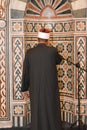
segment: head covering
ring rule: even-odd
[[[38,36],[36,37],[43,39],[49,39],[50,33],[49,29],[43,28],[41,28],[38,33]]]

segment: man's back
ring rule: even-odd
[[[56,62],[57,50],[53,47],[49,47],[44,44],[39,44],[38,46],[30,50],[29,50],[28,54],[28,58],[27,58],[29,65],[29,73],[30,89],[31,107],[32,122],[31,123],[31,130],[57,130],[57,128],[60,130],[59,128],[61,127],[60,114],[60,103],[56,101],[57,96],[56,93],[58,93],[57,73],[56,66]],[[57,107],[58,104],[59,110]],[[60,122],[59,123],[59,124],[56,123]]]
[[[30,75],[32,75],[33,77],[33,74],[35,79],[35,76],[39,78],[40,76],[40,78],[42,77],[43,79],[46,78],[50,80],[52,80],[49,78],[55,78],[53,79],[57,78],[53,76],[57,76],[56,73],[57,75],[56,71],[57,73],[56,68],[56,53],[57,53],[55,48],[53,47],[49,47],[44,44],[39,44],[38,46],[30,50],[28,56],[29,54],[29,64],[30,72],[29,70]]]
[[[28,90],[30,91],[30,95],[31,111],[31,130],[61,130],[61,118],[60,103],[58,86],[57,79],[57,73],[56,64],[58,64],[61,62],[62,58],[57,52],[57,49],[53,47],[49,47],[45,45],[48,43],[49,36],[49,32],[48,29],[42,28],[38,33],[38,43],[37,47],[28,50],[25,56],[23,67],[22,86],[22,92],[24,92]]]

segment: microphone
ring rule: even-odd
[[[58,53],[59,57],[61,57],[62,60],[67,61],[67,63],[70,63],[74,65],[78,68],[80,68],[80,64],[79,61],[76,63],[71,62],[73,61],[69,61],[69,59],[65,59],[60,53]],[[81,52],[76,53],[79,55],[80,53]]]

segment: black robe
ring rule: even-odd
[[[58,64],[61,62],[62,58],[62,56],[57,53],[57,49],[53,47],[49,47],[44,44],[38,44],[37,47],[28,50],[25,56],[23,68],[22,87],[21,91],[23,92],[29,90],[30,92],[31,110],[31,130],[61,130],[61,115],[60,106],[59,91],[58,86],[57,73],[56,64]]]

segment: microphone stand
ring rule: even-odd
[[[73,127],[75,124],[76,126],[77,120],[78,122],[78,126],[79,130],[81,130],[81,126],[83,125],[82,118],[80,110],[81,105],[80,102],[80,79],[79,70],[83,70],[83,71],[87,72],[87,70],[85,70],[85,69],[80,67],[80,63],[79,62],[75,64],[75,63],[72,62],[67,59],[66,60],[63,56],[62,58],[63,60],[67,61],[67,62],[72,64],[72,65],[76,66],[77,69],[78,67],[78,119],[72,124],[70,128],[74,128]],[[72,129],[70,129],[70,130],[71,130]]]

